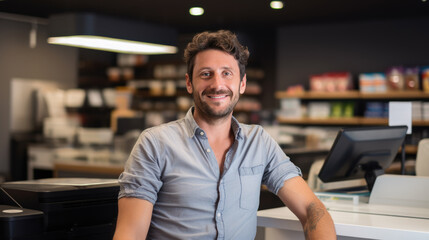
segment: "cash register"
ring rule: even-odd
[[[69,178],[50,178],[35,180],[8,182],[1,184],[0,193],[0,239],[9,239],[13,240],[26,239],[112,239],[117,216],[117,198],[119,190],[119,185],[116,179]]]

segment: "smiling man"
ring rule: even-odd
[[[230,118],[234,108],[238,101],[240,94],[244,93],[246,82],[245,76],[240,77],[240,71],[237,62],[234,57],[220,50],[209,49],[195,56],[193,74],[192,78],[189,74],[186,75],[188,92],[192,94],[197,110],[194,116],[196,118],[202,117],[209,121],[214,121]],[[192,81],[193,77],[197,80]]]
[[[336,239],[335,230],[331,217],[323,205],[312,192],[301,177],[301,172],[284,153],[278,145],[260,126],[241,124],[232,115],[235,106],[246,87],[245,67],[249,56],[248,50],[239,43],[236,36],[229,31],[220,30],[216,32],[204,32],[196,35],[185,50],[185,60],[188,66],[186,77],[187,90],[193,97],[195,104],[182,119],[145,130],[134,147],[119,180],[121,187],[118,204],[119,210],[115,239],[227,239],[254,239],[256,232],[256,214],[259,203],[260,189],[262,182],[283,201],[300,219],[307,239]]]

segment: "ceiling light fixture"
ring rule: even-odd
[[[177,40],[177,34],[175,30],[167,27],[149,24],[141,22],[110,18],[109,17],[86,13],[80,14],[63,14],[51,16],[49,20],[49,34],[48,43],[107,51],[122,53],[137,54],[172,54],[177,53],[178,49],[174,46]]]
[[[281,9],[285,6],[284,5],[282,1],[271,1],[270,3],[270,7],[273,9]]]
[[[204,14],[204,9],[200,7],[193,7],[189,9],[189,13],[194,16],[199,16]]]
[[[147,43],[120,39],[104,37],[95,36],[75,35],[77,36],[53,37],[48,38],[48,43],[62,45],[78,47],[91,49],[108,51],[121,53],[140,54],[148,54],[146,55],[155,54],[173,54],[177,52],[177,48],[176,47],[157,44]]]

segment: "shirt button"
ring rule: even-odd
[[[209,149],[205,150],[209,153],[212,151]]]
[[[204,134],[204,132],[201,131],[200,134],[202,137]]]
[[[217,213],[217,217],[220,218],[221,217],[221,213]]]

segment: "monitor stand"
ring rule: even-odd
[[[363,163],[362,168],[365,172],[365,175],[364,175],[368,188],[368,189],[371,193],[372,190],[377,177],[383,174],[384,174],[384,170],[375,162],[370,162],[366,164],[364,164]]]

